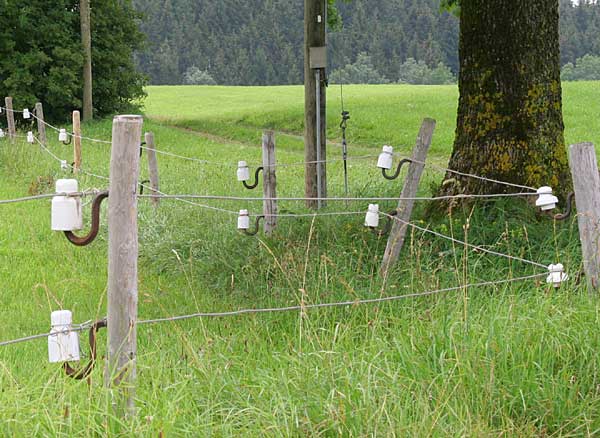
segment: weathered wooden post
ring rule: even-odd
[[[47,144],[46,127],[44,121],[44,116],[43,107],[42,103],[39,102],[35,104],[35,114],[37,122],[38,134],[40,142],[45,145]]]
[[[590,293],[595,292],[600,285],[599,281],[600,271],[600,179],[594,145],[590,142],[571,145],[569,149],[570,159],[570,164],[573,180],[577,210],[578,221],[585,273]]]
[[[436,121],[432,119],[425,119],[422,124],[413,153],[412,158],[400,198],[397,209],[397,218],[400,220],[394,221],[387,244],[382,263],[380,273],[385,283],[387,279],[389,271],[398,258],[404,242],[407,230],[407,225],[400,221],[409,222],[411,217],[414,204],[414,201],[406,198],[415,198],[426,159],[436,125]]]
[[[80,170],[82,161],[81,138],[81,134],[80,111],[73,111],[72,115],[73,131],[73,137],[74,159],[73,170],[76,174]]]
[[[277,225],[277,206],[276,195],[276,174],[275,133],[272,131],[267,131],[263,134],[262,141],[263,167],[263,192],[265,200],[263,202],[263,214],[265,215],[264,226],[264,231],[266,235],[271,235]]]
[[[14,143],[16,136],[15,122],[13,108],[13,104],[12,97],[5,97],[5,103],[7,122],[8,133],[11,143]]]
[[[146,148],[148,160],[148,164],[149,174],[151,189],[151,193],[158,196],[159,186],[159,176],[156,152],[155,149],[155,145],[154,134],[148,131],[145,135]],[[155,208],[159,206],[159,198],[151,198],[153,204]]]
[[[123,115],[114,117],[113,122],[109,193],[108,218],[108,363],[105,376],[106,386],[115,388],[112,402],[116,415],[121,416],[134,413],[137,344],[136,331],[138,296],[138,278],[137,267],[138,253],[137,198],[136,192],[139,174],[139,141],[141,134],[143,120],[141,116]]]

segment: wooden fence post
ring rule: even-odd
[[[35,104],[35,114],[37,122],[38,134],[40,142],[45,145],[47,144],[46,127],[44,121],[44,116],[43,107],[42,103],[39,102]]]
[[[72,112],[73,131],[73,135],[74,159],[73,170],[76,174],[80,170],[82,161],[81,140],[81,131],[80,116],[80,112],[76,110]]]
[[[599,288],[600,264],[600,179],[594,145],[590,142],[571,145],[569,149],[570,157],[570,164],[573,180],[576,202],[579,229],[585,273],[590,293],[594,292]]]
[[[393,221],[393,225],[389,236],[380,272],[385,284],[389,271],[398,258],[404,242],[407,230],[407,225],[401,221],[409,222],[411,217],[414,204],[414,200],[406,200],[406,198],[413,198],[416,196],[420,180],[424,167],[428,152],[436,125],[436,121],[432,119],[425,119],[422,124],[416,143],[412,158],[413,162],[410,165],[400,197],[405,199],[400,199],[397,208],[397,216],[398,220]]]
[[[152,194],[158,195],[159,187],[159,176],[155,146],[154,134],[151,132],[146,132],[145,135],[146,149],[148,160],[148,164],[149,174],[151,189]],[[155,208],[159,206],[159,198],[151,198],[153,204]]]
[[[137,343],[136,333],[138,293],[138,274],[137,270],[138,250],[137,206],[137,189],[139,173],[139,141],[141,134],[143,120],[141,116],[116,116],[113,121],[108,214],[108,366],[106,370],[105,382],[108,387],[115,387],[112,403],[115,413],[119,416],[132,415],[135,410],[134,402],[135,390]]]
[[[13,108],[13,104],[12,97],[5,97],[5,104],[7,121],[8,133],[11,143],[14,143],[16,136],[15,122]]]
[[[265,215],[264,226],[264,232],[268,235],[272,234],[277,225],[277,201],[274,199],[277,197],[276,190],[276,172],[275,133],[272,131],[267,131],[263,134],[262,141],[263,167],[263,192],[264,198],[271,198],[263,200],[263,214]]]

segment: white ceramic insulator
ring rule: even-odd
[[[250,229],[250,219],[248,210],[240,210],[238,220],[238,229],[241,230],[246,230]]]
[[[0,138],[4,138],[5,137],[5,133],[4,133],[3,129],[0,129]]]
[[[365,226],[369,227],[374,228],[378,227],[379,223],[379,208],[378,204],[370,204],[365,219]]]
[[[248,166],[246,162],[241,160],[238,164],[237,177],[239,182],[247,181],[250,179],[250,175]]]
[[[29,109],[25,108],[23,111],[23,118],[26,119],[30,119],[31,117],[31,115]]]
[[[551,187],[544,186],[537,190],[538,198],[536,202],[536,206],[540,208],[543,211],[547,211],[556,208],[556,204],[558,203],[558,198],[552,194],[553,192]]]
[[[62,160],[60,161],[61,169],[64,170],[68,170],[69,168],[69,166],[66,160]]]
[[[377,164],[378,168],[386,169],[388,170],[392,168],[393,164],[393,146],[383,146],[382,152],[379,156]]]
[[[35,143],[34,142],[34,137],[33,132],[29,131],[28,133],[27,131],[27,142],[31,144]]]
[[[548,266],[549,274],[547,277],[547,283],[552,284],[555,288],[559,288],[563,282],[567,281],[569,277],[564,271],[564,266],[559,263],[557,264],[552,264]]]
[[[51,330],[48,339],[49,362],[54,363],[70,361],[76,361],[80,360],[80,353],[78,333],[70,331],[72,327],[72,311],[64,310],[52,312],[51,317]]]
[[[60,129],[59,134],[59,141],[61,142],[65,142],[69,139],[68,138],[67,134],[66,129]]]
[[[83,226],[81,199],[77,197],[58,195],[53,197],[52,202],[52,230],[57,231],[72,231],[81,230]],[[61,179],[56,181],[56,193],[64,193],[66,194],[78,192],[78,185],[77,180],[71,179]]]

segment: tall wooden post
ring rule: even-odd
[[[264,198],[271,198],[263,200],[263,214],[265,215],[264,226],[264,231],[266,235],[271,235],[277,225],[277,201],[274,199],[277,197],[276,186],[276,165],[275,142],[275,133],[272,131],[268,131],[263,134],[262,143],[263,165],[263,190]]]
[[[159,188],[159,176],[155,146],[154,134],[148,131],[145,135],[146,148],[148,160],[148,166],[151,189],[151,193],[157,195]],[[159,206],[159,198],[151,198],[153,204],[155,208]]]
[[[305,130],[304,134],[305,148],[305,193],[307,198],[327,197],[326,163],[314,163],[318,161],[325,161],[327,156],[326,145],[326,48],[326,0],[304,0],[304,23],[305,46],[304,55],[305,99]],[[315,208],[322,204],[315,200],[309,200],[306,205],[311,208]],[[317,101],[319,101],[319,111],[317,111]],[[317,114],[320,120],[317,127]],[[317,76],[320,78],[317,84]]]
[[[11,143],[14,143],[16,136],[15,122],[13,108],[13,104],[12,97],[5,97],[5,103],[7,122],[8,133]]]
[[[73,170],[76,174],[81,167],[82,160],[81,139],[81,134],[80,111],[73,111],[72,115],[73,133],[73,139],[72,137],[74,152],[74,159]]]
[[[595,292],[600,286],[599,280],[600,274],[600,179],[594,145],[590,143],[582,143],[569,146],[570,164],[575,192],[579,230],[583,256],[585,274],[590,292]]]
[[[81,38],[83,49],[84,60],[83,75],[83,121],[90,121],[93,117],[92,86],[91,31],[91,17],[90,0],[80,0],[80,16]]]
[[[46,127],[44,121],[44,116],[43,107],[42,103],[38,102],[35,106],[35,113],[37,122],[38,134],[41,143],[45,145],[47,144]]]
[[[388,240],[381,267],[381,272],[384,282],[387,280],[388,274],[390,269],[397,260],[403,245],[407,230],[407,226],[404,222],[410,221],[414,204],[414,200],[407,200],[416,196],[420,180],[423,170],[429,148],[431,144],[433,134],[436,125],[436,121],[432,119],[425,119],[422,124],[412,156],[413,161],[410,165],[405,181],[397,209],[397,218],[400,220],[394,221]]]
[[[108,213],[108,366],[105,377],[107,386],[116,388],[112,402],[115,412],[119,416],[134,413],[137,344],[136,331],[138,295],[138,275],[137,271],[138,249],[137,206],[137,188],[139,173],[139,143],[143,121],[141,116],[116,116],[113,121]]]

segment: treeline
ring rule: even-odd
[[[303,81],[303,0],[135,0],[134,5],[145,15],[141,28],[148,38],[147,50],[137,55],[138,67],[148,75],[152,84],[210,83],[237,85],[295,84]],[[402,81],[408,64],[415,62],[429,67],[432,71],[443,66],[456,75],[458,67],[458,18],[441,10],[439,0],[354,0],[350,2],[337,2],[343,21],[343,29],[329,29],[329,71],[340,70],[357,62],[359,55],[368,56],[374,72],[386,82]],[[600,5],[590,0],[581,0],[578,6],[569,0],[561,0],[561,40],[563,65],[587,54],[600,55]]]

